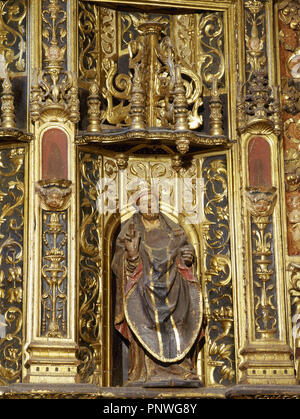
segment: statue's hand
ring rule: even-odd
[[[140,236],[139,232],[135,231],[132,223],[129,227],[129,230],[127,234],[126,232],[124,243],[125,241],[125,247],[127,251],[128,259],[130,260],[135,259],[138,257],[139,253],[139,248]]]
[[[187,266],[191,266],[193,264],[194,256],[194,252],[192,248],[189,246],[187,245],[181,248],[181,258],[183,261]]]

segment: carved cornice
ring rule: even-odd
[[[156,129],[134,130],[126,128],[118,130],[107,130],[96,133],[90,133],[86,132],[82,133],[76,137],[75,141],[78,145],[97,144],[113,145],[120,144],[126,144],[130,146],[137,144],[167,144],[175,149],[177,148],[180,154],[185,154],[188,150],[189,146],[193,146],[198,149],[208,149],[216,147],[228,147],[232,144],[228,138],[224,136],[210,136],[200,135],[188,130],[186,131],[178,131],[163,129]],[[185,149],[185,143],[187,146]]]

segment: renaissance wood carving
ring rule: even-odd
[[[52,0],[0,0],[0,351],[0,395],[4,386],[53,384],[92,385],[94,398],[109,387],[110,396],[131,394],[133,385],[143,394],[164,387],[160,395],[199,395],[203,386],[223,395],[232,386],[296,385],[300,378],[299,278],[300,254],[300,206],[299,3],[294,0],[160,0]],[[250,392],[239,388],[225,394],[236,397]],[[137,194],[133,186],[142,181],[147,188]],[[285,395],[280,389],[274,396]]]
[[[115,322],[116,327],[130,344],[130,363],[129,382],[136,384],[140,382],[149,385],[171,385],[199,379],[192,365],[192,349],[200,337],[203,315],[200,281],[192,272],[192,266],[195,261],[195,253],[183,229],[159,212],[158,197],[146,189],[136,196],[136,205],[139,211],[131,217],[122,228],[117,240],[115,255],[111,266],[117,278],[117,292]]]

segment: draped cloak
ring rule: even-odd
[[[202,298],[200,284],[190,268],[183,263],[180,257],[182,247],[188,245],[192,248],[183,228],[160,213],[159,215],[160,227],[149,230],[145,228],[140,213],[135,213],[123,226],[117,239],[115,252],[112,264],[112,269],[116,276],[117,288],[115,316],[115,327],[128,340],[132,333],[143,348],[156,359],[165,363],[173,363],[184,359],[196,341],[201,327],[202,319]],[[135,231],[140,234],[139,255],[139,260],[134,271],[128,274],[125,244],[124,238],[132,223]]]

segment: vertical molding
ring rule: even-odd
[[[299,117],[299,84],[297,74],[297,65],[299,54],[299,37],[300,33],[299,20],[299,2],[289,1],[291,2],[278,1],[275,6],[276,30],[276,38],[277,68],[281,94],[283,127],[282,132],[281,156],[282,164],[282,177],[285,181],[282,186],[282,195],[283,199],[282,206],[284,221],[282,228],[286,258],[285,264],[286,276],[286,290],[288,305],[286,310],[287,322],[289,326],[291,344],[295,360],[295,366],[298,382],[300,375],[300,351],[299,314],[300,310],[298,302],[299,296],[299,286],[297,278],[299,274],[300,246],[298,238],[299,234],[299,206],[300,188],[298,168],[299,162],[299,142],[300,136],[298,127]]]
[[[0,385],[6,385],[21,382],[22,378],[22,362],[24,333],[26,321],[24,314],[26,306],[26,297],[25,293],[26,285],[26,220],[26,171],[27,147],[15,144],[9,145],[2,144],[0,148],[1,169],[0,174],[1,178],[0,227],[0,320]]]
[[[212,155],[203,159],[202,174],[204,182],[204,208],[205,218],[201,225],[203,241],[202,257],[204,261],[203,271],[205,312],[207,318],[205,354],[206,366],[206,386],[212,386],[229,385],[235,383],[236,377],[235,329],[234,322],[235,300],[233,286],[235,269],[232,257],[232,228],[230,214],[232,210],[229,193],[231,189],[229,178],[231,173],[230,153]],[[216,199],[216,191],[218,191],[218,199]]]

